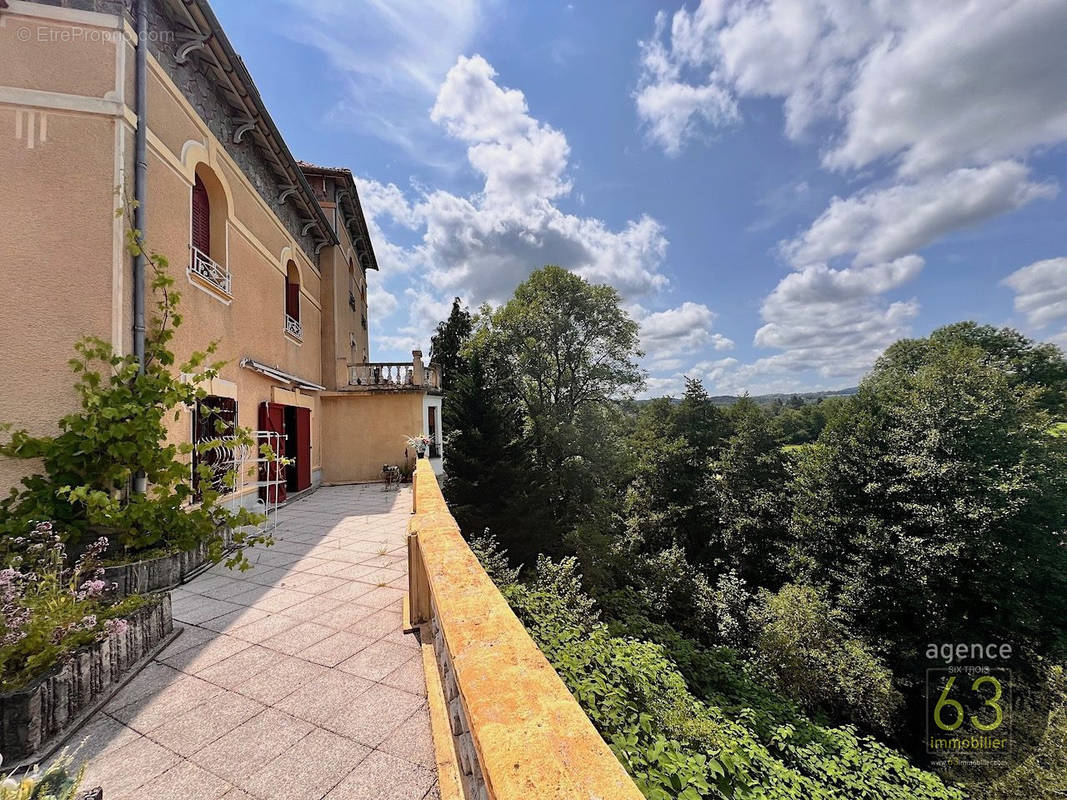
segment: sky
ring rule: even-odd
[[[417,347],[428,353],[431,332],[457,295],[471,307],[504,302],[530,271],[551,262],[618,289],[626,309],[640,324],[647,395],[680,394],[685,376],[700,378],[712,394],[809,391],[854,386],[888,344],[961,319],[1017,327],[1029,336],[1067,346],[1067,2],[1060,0],[719,0],[665,4],[636,0],[504,2],[500,0],[215,0],[214,7],[296,158],[354,171],[381,271],[369,275],[371,359],[401,360]]]

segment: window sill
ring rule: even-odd
[[[191,271],[187,271],[187,278],[189,283],[195,287],[208,294],[221,303],[228,306],[232,303],[234,296],[196,273]]]

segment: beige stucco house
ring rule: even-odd
[[[352,172],[296,161],[278,132],[246,69],[205,0],[148,0],[144,230],[148,246],[166,257],[182,291],[183,324],[173,342],[178,359],[216,339],[227,365],[209,389],[214,409],[242,427],[279,432],[292,464],[285,469],[289,495],[318,484],[378,480],[383,466],[404,461],[407,435],[431,431],[440,456],[440,373],[416,351],[403,363],[370,362],[366,272],[378,269]],[[136,30],[122,0],[69,0],[57,3],[0,0],[0,171],[7,203],[0,233],[0,269],[8,295],[1,315],[0,419],[39,434],[53,433],[58,418],[77,407],[66,362],[76,341],[87,334],[102,337],[123,353],[133,348],[133,267],[123,242],[128,221],[113,212],[133,191],[136,130]],[[206,424],[197,409],[188,409],[174,425],[173,437],[195,439]],[[26,469],[26,463],[0,459],[0,492],[15,484]]]

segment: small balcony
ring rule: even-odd
[[[302,326],[300,321],[287,314],[285,316],[285,321],[284,330],[287,335],[298,341],[302,341]]]
[[[421,353],[409,362],[371,362],[349,365],[348,389],[359,391],[427,391],[431,393],[439,393],[441,388],[441,378],[439,366],[435,364],[426,365],[421,362]]]
[[[206,253],[191,245],[191,261],[187,271],[189,276],[198,280],[221,292],[228,297],[232,296],[231,289],[231,274],[228,268],[221,265],[214,261]]]
[[[404,388],[414,386],[414,371],[412,363],[394,362],[372,362],[349,366],[349,382],[350,386],[392,388]]]

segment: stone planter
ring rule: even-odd
[[[194,549],[127,564],[114,565],[104,568],[104,580],[116,584],[113,596],[124,597],[134,594],[141,594],[172,589],[185,582],[196,570],[204,565],[208,559],[208,544],[202,543]],[[227,532],[224,536],[224,548],[229,545],[232,537]]]
[[[72,731],[80,725],[130,677],[144,665],[171,638],[174,631],[169,593],[159,601],[143,607],[127,617],[128,627],[124,633],[87,646],[74,653],[71,661],[54,669],[28,686],[12,692],[0,694],[0,747],[5,765],[42,760]]]

